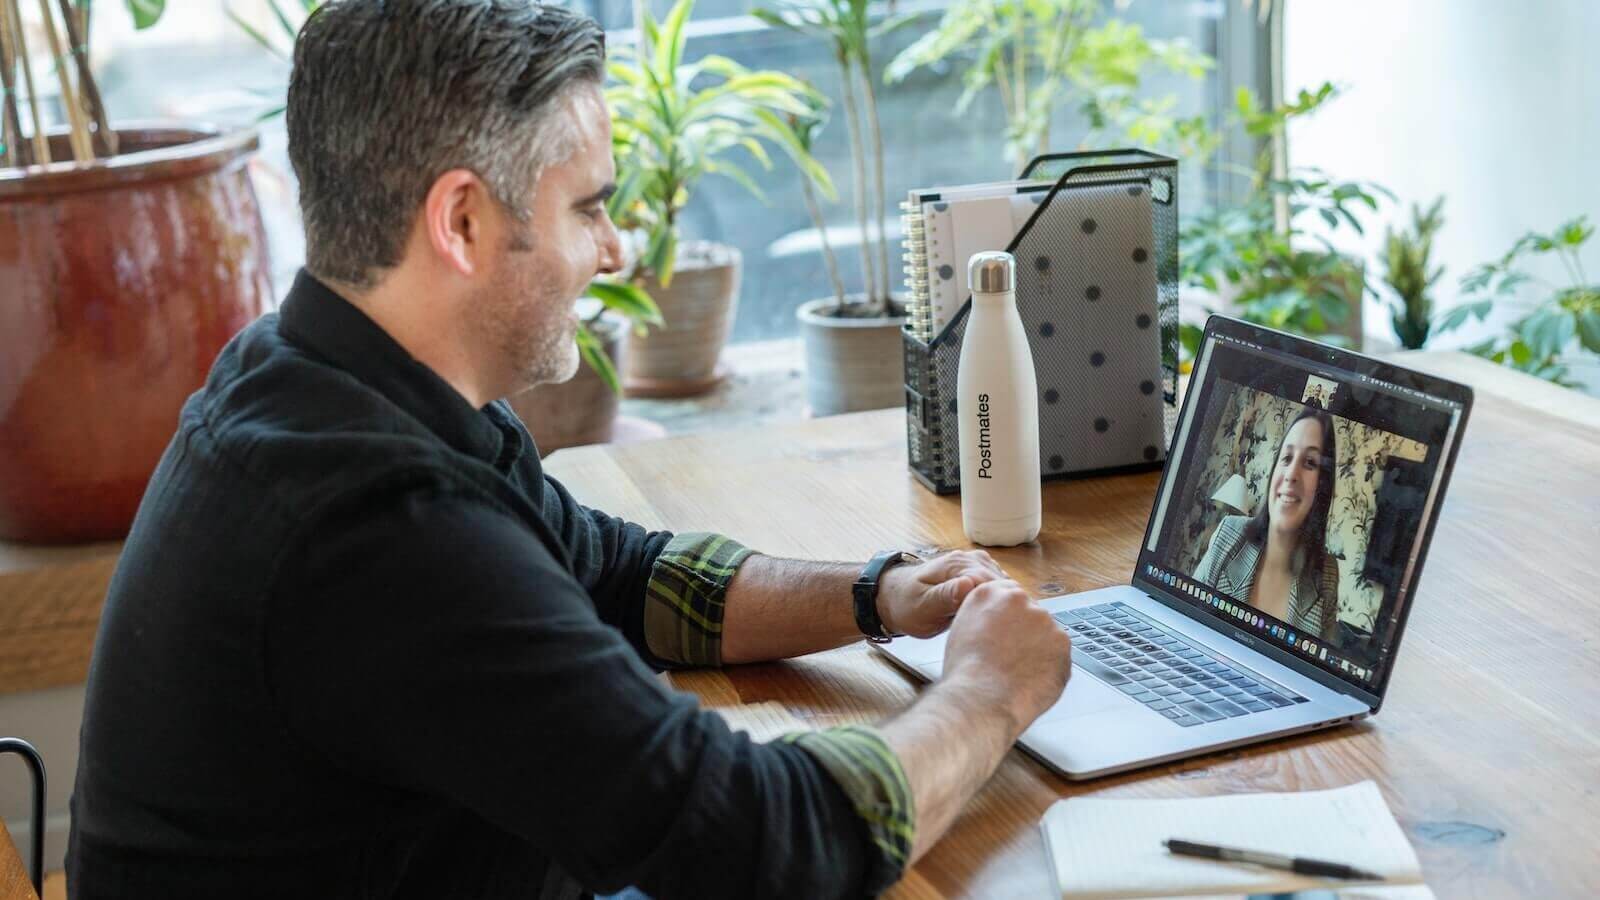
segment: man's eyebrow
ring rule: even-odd
[[[607,184],[598,191],[580,199],[573,204],[574,208],[586,207],[598,203],[603,203],[616,193],[617,187],[616,183],[612,182]]]

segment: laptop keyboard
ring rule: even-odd
[[[1307,702],[1306,698],[1197,647],[1122,603],[1109,603],[1056,613],[1054,617],[1072,635],[1074,664],[1180,726],[1188,727]]]

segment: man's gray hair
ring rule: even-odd
[[[307,246],[307,268],[315,276],[361,288],[375,285],[381,271],[399,264],[414,219],[433,182],[446,171],[464,167],[482,178],[496,200],[520,221],[528,221],[527,197],[541,170],[569,155],[575,128],[560,108],[574,85],[602,83],[605,57],[604,33],[592,19],[565,9],[521,0],[334,0],[320,7],[306,22],[296,43],[286,111],[289,156],[298,179]]]

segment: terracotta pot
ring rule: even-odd
[[[586,362],[581,362],[575,376],[564,383],[541,385],[510,398],[510,405],[529,430],[542,457],[567,447],[611,442],[614,435],[621,399]],[[621,319],[607,316],[591,327],[607,353],[620,369],[625,323]]]
[[[111,159],[0,171],[0,539],[56,543],[117,538],[126,533],[153,469],[172,435],[182,402],[202,384],[217,353],[234,334],[266,310],[272,297],[262,222],[245,164],[257,147],[256,134],[155,126],[119,129],[122,153]],[[70,160],[65,136],[52,137],[52,154]]]
[[[905,398],[904,347],[901,331],[907,319],[903,314],[884,317],[858,317],[833,315],[836,300],[831,297],[803,303],[797,310],[805,351],[808,404],[814,417],[899,406]]]
[[[710,391],[726,376],[717,363],[733,323],[740,281],[741,257],[737,248],[708,242],[687,242],[680,246],[677,265],[669,287],[663,287],[651,276],[641,284],[659,306],[666,326],[651,329],[646,337],[628,334],[624,383],[628,396],[690,396]]]

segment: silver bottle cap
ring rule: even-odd
[[[970,290],[974,292],[991,293],[1010,292],[1015,290],[1015,260],[1011,253],[1000,251],[985,251],[973,255],[969,260],[968,283]]]

